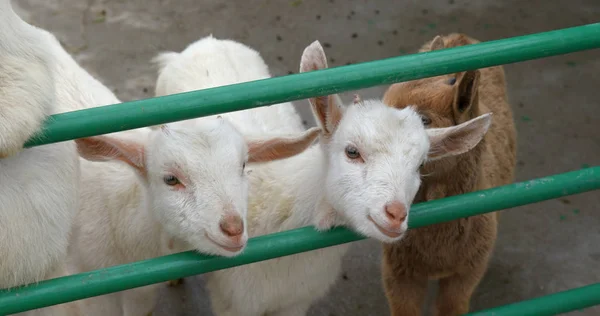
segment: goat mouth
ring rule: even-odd
[[[398,232],[390,231],[386,229],[381,226],[369,215],[368,214],[368,219],[372,222],[381,233],[391,238],[396,238],[402,236],[404,232]]]
[[[232,252],[237,252],[241,251],[244,247],[245,245],[238,246],[234,247],[226,246],[216,241],[212,238],[210,237],[208,233],[205,233],[206,238],[214,244],[219,247],[227,251]]]

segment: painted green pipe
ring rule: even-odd
[[[185,252],[98,270],[41,282],[36,285],[0,291],[0,315],[19,312],[128,289],[255,262],[355,241],[365,238],[343,228],[337,228],[321,234],[310,227],[303,228],[252,238],[243,254],[233,258],[213,257],[190,252]],[[600,166],[580,170],[532,180],[414,205],[409,216],[409,228],[415,228],[469,216],[589,191],[600,188]],[[577,304],[572,303],[573,308],[579,308]],[[599,296],[596,302],[600,303]]]
[[[41,135],[35,136],[26,143],[26,147],[34,146],[120,131],[227,112],[240,110],[335,93],[456,72],[558,55],[600,47],[600,22],[576,27],[504,39],[437,51],[403,56],[306,73],[298,74],[179,94],[53,115],[46,123]]]
[[[600,283],[590,285],[552,294],[516,303],[510,304],[487,310],[478,312],[470,313],[464,316],[548,316],[555,315],[585,308],[600,304]]]

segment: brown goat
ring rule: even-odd
[[[491,67],[482,69],[424,79],[392,85],[385,93],[384,103],[395,108],[401,108],[412,105],[423,115],[423,122],[428,127],[446,127],[459,124],[486,113],[493,112],[492,124],[485,137],[475,148],[464,154],[427,163],[422,167],[423,181],[414,202],[423,202],[507,184],[513,182],[516,157],[516,132],[511,108],[507,100],[505,78],[503,67]],[[450,316],[468,313],[471,296],[485,273],[497,236],[497,213],[488,213],[408,231],[406,237],[398,243],[384,245],[382,275],[385,290],[392,316],[420,315],[427,290],[427,280],[439,280],[439,290],[435,305],[435,314],[439,316]],[[443,37],[438,36],[421,48],[420,52],[473,44],[479,42],[465,35],[455,33]]]

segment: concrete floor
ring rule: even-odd
[[[23,17],[32,23],[54,32],[81,64],[113,90],[124,101],[152,97],[156,73],[148,61],[160,50],[182,50],[188,43],[207,35],[238,40],[259,50],[276,76],[297,71],[302,49],[316,38],[324,44],[333,66],[384,58],[409,53],[438,33],[465,32],[483,41],[597,22],[600,15],[600,0],[465,1],[461,0],[434,1],[346,0],[249,0],[245,1],[195,0],[19,0]],[[498,244],[487,274],[472,300],[472,310],[479,310],[539,296],[600,281],[600,217],[599,213],[600,192],[593,192],[509,210],[502,214]],[[519,134],[517,179],[520,181],[597,164],[600,159],[600,142],[598,101],[598,79],[593,78],[600,70],[600,56],[597,50],[506,66],[511,101]],[[380,245],[373,240],[355,243],[345,260],[343,276],[328,297],[312,308],[309,315],[384,315],[388,313],[379,277]],[[192,278],[178,288],[164,289],[156,315],[210,315],[201,276]],[[362,91],[363,97],[380,97],[386,86]],[[600,307],[571,313],[577,315],[599,315]],[[308,114],[306,101],[296,102],[303,114]],[[305,115],[310,125],[313,117]]]

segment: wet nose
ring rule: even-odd
[[[401,202],[395,201],[396,202],[389,203],[385,205],[385,210],[386,216],[390,223],[390,228],[395,230],[400,228],[402,224],[406,219],[407,215],[407,212],[405,204]]]
[[[221,219],[220,223],[220,228],[223,233],[227,236],[233,238],[239,237],[243,234],[244,230],[243,220],[240,216],[236,215],[226,215]]]

